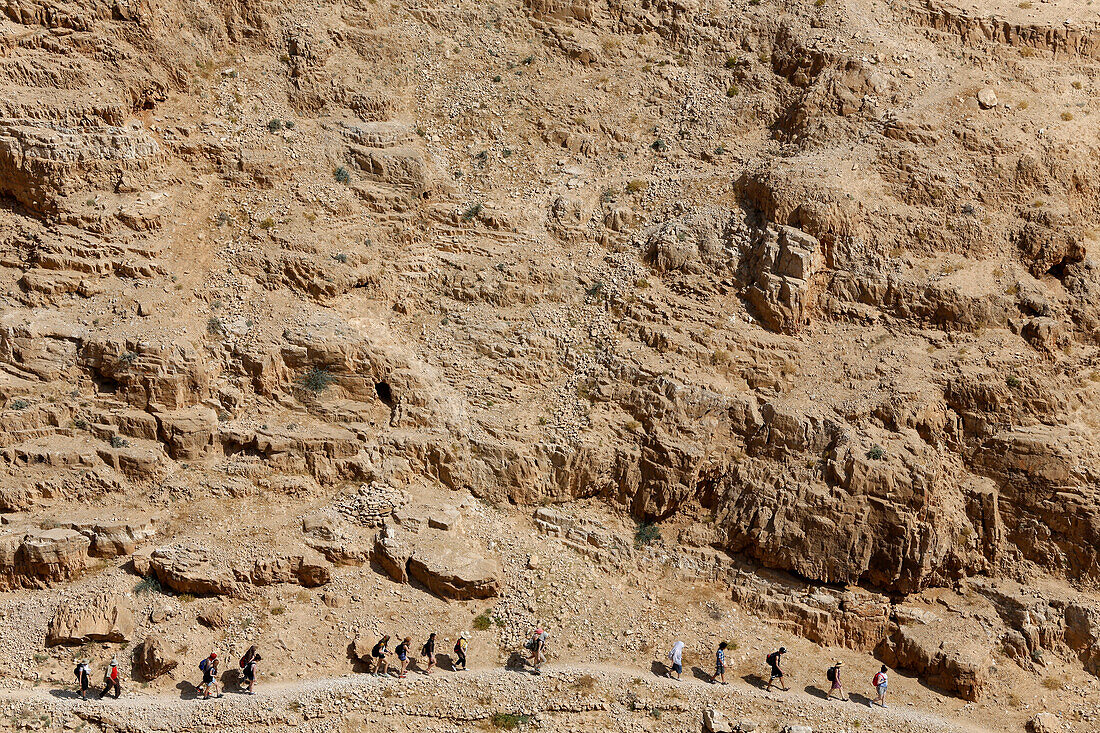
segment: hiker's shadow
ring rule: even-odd
[[[527,658],[517,651],[513,651],[510,655],[505,665],[507,669],[514,671],[524,671],[527,666]]]
[[[671,668],[662,662],[658,661],[653,661],[651,664],[651,672],[655,675],[661,677],[668,677],[671,673]]]
[[[49,694],[54,697],[65,699],[80,699],[79,691],[66,689],[50,689]],[[95,697],[89,688],[88,699],[94,699]]]
[[[818,687],[814,685],[809,685],[804,688],[806,693],[811,695],[820,699],[828,699],[829,696],[827,692]]]
[[[700,667],[694,665],[691,669],[692,675],[695,679],[710,683],[712,679],[711,675]]]
[[[747,683],[759,689],[763,690],[767,690],[767,681],[763,679],[760,675],[754,673],[743,676],[742,679]]]
[[[350,642],[347,648],[347,654],[348,658],[352,663],[353,672],[358,673],[364,673],[371,672],[373,666],[370,661],[365,661],[356,655],[354,642]]]
[[[185,700],[192,700],[200,698],[200,691],[198,687],[189,681],[181,681],[175,686],[180,692],[180,699]]]
[[[443,670],[455,671],[454,661],[448,653],[436,653],[436,668]]]
[[[850,701],[854,703],[870,707],[872,703],[872,699],[862,694],[853,692],[848,695]]]

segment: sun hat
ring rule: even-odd
[[[459,636],[463,639],[469,639],[469,633],[466,631],[462,631]]]

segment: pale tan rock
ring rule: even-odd
[[[143,680],[150,681],[167,673],[178,667],[178,661],[170,652],[165,642],[160,636],[153,634],[145,638],[134,650],[134,662],[136,671]]]
[[[73,599],[62,603],[49,623],[46,635],[46,646],[67,645],[80,645],[90,642],[105,642],[120,643],[129,641],[134,628],[134,621],[131,612],[122,599],[108,596],[100,596],[93,598]]]

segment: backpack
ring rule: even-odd
[[[456,642],[453,649],[453,651],[457,654],[461,654],[461,639],[457,641]]]
[[[872,680],[872,686],[878,687],[884,681],[885,677],[881,672],[875,674]]]
[[[525,648],[529,651],[534,651],[536,647],[536,641],[535,637],[531,637],[525,644]]]
[[[426,657],[430,655],[427,643],[425,643],[422,647],[421,652],[421,656],[422,656]]]
[[[208,666],[208,659],[204,659],[198,664],[200,671],[206,673]]]
[[[836,667],[831,667],[827,669],[826,675],[827,681],[832,682],[836,680]]]
[[[82,672],[81,667],[79,664],[74,670],[74,674],[79,681],[82,677],[81,670]]]
[[[767,655],[766,661],[769,666],[774,666],[775,664],[776,653],[774,652]]]

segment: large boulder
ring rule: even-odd
[[[408,574],[407,565],[411,555],[411,551],[407,545],[402,542],[394,528],[386,527],[379,534],[376,541],[372,558],[377,565],[394,581],[404,583],[408,581]]]
[[[483,554],[466,536],[459,532],[432,528],[426,523],[416,525],[419,531],[411,532],[387,526],[377,535],[372,560],[384,573],[397,582],[417,581],[442,598],[458,600],[482,599],[497,596],[500,592],[500,567],[497,561]]]
[[[129,641],[134,628],[134,620],[130,610],[121,599],[109,596],[99,596],[94,598],[73,599],[62,603],[48,625],[46,639],[47,646],[68,645],[80,645],[91,642],[107,642],[120,643]]]
[[[969,637],[964,633],[945,624],[931,623],[917,626],[898,625],[878,649],[878,654],[888,665],[915,673],[927,682],[970,701],[978,700],[988,679],[989,649],[983,638]]]
[[[18,587],[43,588],[59,582],[78,577],[87,567],[90,542],[85,536],[71,529],[54,529],[12,534],[0,537],[0,587],[7,589]]]
[[[169,672],[178,665],[178,660],[171,655],[164,641],[158,635],[150,635],[135,648],[134,655],[134,661],[137,673],[142,679],[149,681]]]
[[[452,532],[429,529],[418,534],[413,554],[407,565],[409,577],[421,583],[442,598],[460,600],[483,599],[497,596],[500,592],[500,566],[496,560],[482,554],[463,536]]]
[[[236,575],[239,580],[257,585],[268,585],[276,583],[297,583],[305,587],[316,587],[328,583],[331,578],[331,565],[317,552],[307,551],[302,554],[264,558],[256,561],[248,571],[236,570]]]
[[[149,557],[148,568],[162,585],[178,593],[197,595],[230,595],[237,590],[236,580],[227,566],[214,560],[203,552],[177,547],[161,547],[154,550]]]

